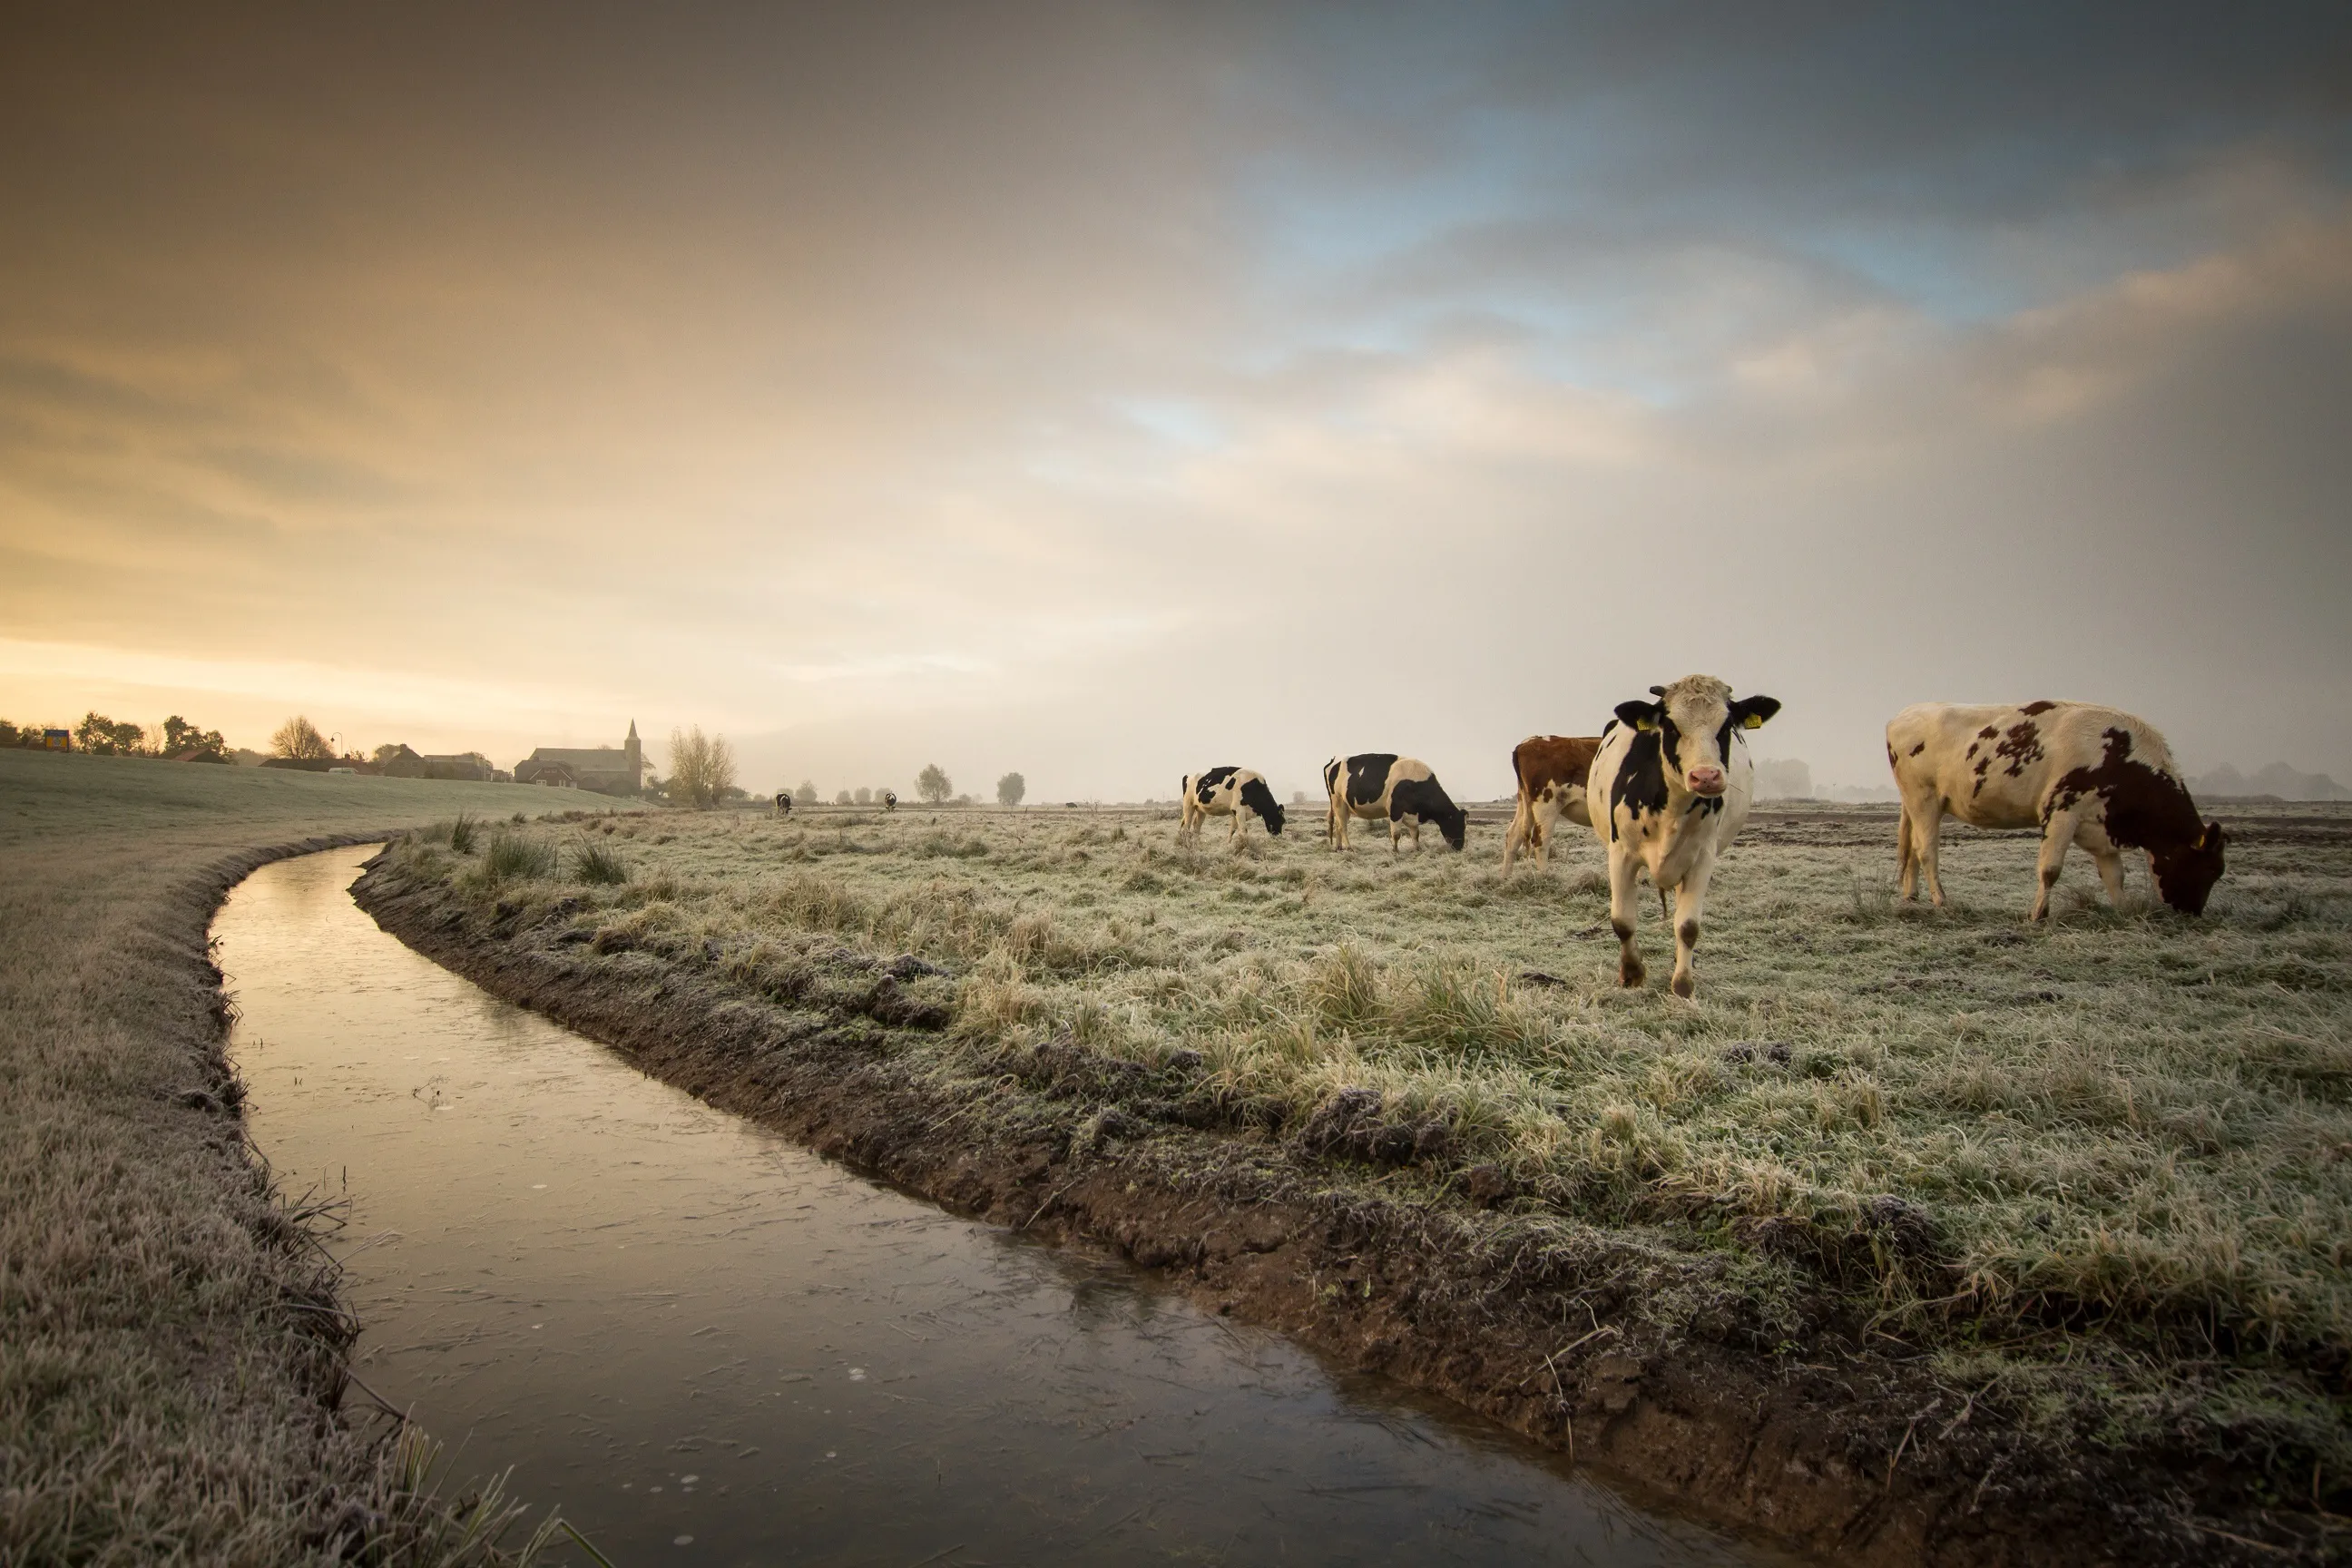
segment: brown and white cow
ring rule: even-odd
[[[1754,769],[1741,731],[1759,727],[1780,710],[1777,700],[1761,695],[1735,700],[1727,684],[1711,677],[1692,674],[1668,686],[1650,688],[1657,700],[1620,702],[1591,769],[1588,787],[1593,829],[1609,858],[1612,927],[1621,942],[1620,982],[1627,987],[1642,984],[1646,973],[1634,944],[1637,877],[1645,868],[1661,895],[1674,888],[1676,954],[1671,984],[1675,994],[1688,998],[1696,991],[1692,963],[1706,892],[1719,853],[1737,835],[1749,813]]]
[[[1396,853],[1401,837],[1409,833],[1418,852],[1421,848],[1420,829],[1423,823],[1435,823],[1451,849],[1463,850],[1466,837],[1466,813],[1454,804],[1427,764],[1416,759],[1388,753],[1365,753],[1328,760],[1322,770],[1327,787],[1327,830],[1332,848],[1347,849],[1347,827],[1350,817],[1389,821],[1392,853]]]
[[[2158,893],[2176,910],[2200,914],[2223,868],[2224,833],[2219,822],[2202,822],[2160,733],[2145,721],[2110,708],[2079,702],[2040,700],[2021,705],[1917,704],[1903,710],[1886,727],[1888,759],[1904,802],[1898,840],[1900,894],[1911,900],[1922,872],[1935,905],[1945,902],[1937,867],[1940,822],[1947,813],[1971,826],[1990,828],[2040,827],[2039,891],[2029,919],[2043,920],[2070,846],[2078,845],[2093,856],[2111,900],[2123,897],[2122,851],[2133,847],[2146,852]]]
[[[1272,837],[1281,835],[1286,814],[1261,773],[1227,764],[1186,776],[1182,781],[1179,837],[1196,842],[1200,827],[1208,816],[1225,816],[1233,819],[1228,840],[1237,847],[1244,837],[1247,815],[1255,812]]]
[[[1561,816],[1585,827],[1592,825],[1586,796],[1590,773],[1601,739],[1537,734],[1523,741],[1513,750],[1512,762],[1517,785],[1517,805],[1504,849],[1502,874],[1507,876],[1517,854],[1524,847],[1531,846],[1539,866],[1547,866],[1551,830]]]

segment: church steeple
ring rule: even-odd
[[[632,717],[625,746],[630,774],[630,792],[633,795],[641,790],[643,764],[641,742]]]

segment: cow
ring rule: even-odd
[[[1904,710],[1886,727],[1887,755],[1903,803],[1897,836],[1900,896],[1912,900],[1923,873],[1934,905],[1945,903],[1937,868],[1939,825],[1947,813],[1971,826],[1989,828],[2040,828],[2039,891],[2028,920],[2042,921],[2070,847],[2078,844],[2094,858],[2111,901],[2121,902],[2123,850],[2136,847],[2147,855],[2158,895],[2174,910],[2200,915],[2223,869],[2224,832],[2219,822],[2202,822],[2161,734],[2147,721],[2114,709],[2082,702],[2039,700],[2018,706],[1920,703]]]
[[[894,791],[886,789],[881,794],[880,801],[884,813],[895,812],[898,807],[898,800]]]
[[[1551,829],[1562,816],[1581,826],[1591,826],[1587,801],[1587,787],[1591,767],[1601,743],[1600,739],[1540,735],[1526,738],[1513,750],[1512,762],[1517,786],[1517,805],[1504,849],[1502,874],[1507,876],[1518,850],[1531,845],[1539,866],[1547,866]]]
[[[1392,853],[1397,853],[1400,837],[1410,832],[1418,852],[1421,848],[1420,829],[1423,823],[1435,823],[1449,847],[1458,852],[1465,847],[1467,815],[1452,802],[1428,765],[1416,759],[1386,753],[1367,753],[1328,760],[1323,771],[1328,797],[1327,831],[1333,849],[1347,849],[1347,827],[1350,817],[1389,821]]]
[[[1646,973],[1635,945],[1636,879],[1645,868],[1663,899],[1669,887],[1675,889],[1675,962],[1670,989],[1685,999],[1696,993],[1692,963],[1708,886],[1719,854],[1743,826],[1751,804],[1753,769],[1742,731],[1760,727],[1780,710],[1778,700],[1759,695],[1734,700],[1731,687],[1711,676],[1689,675],[1669,686],[1650,688],[1655,700],[1619,702],[1591,768],[1588,790],[1592,827],[1608,858],[1612,928],[1621,942],[1619,984],[1629,988],[1642,984]]]
[[[793,808],[793,798],[788,791],[779,789],[775,794],[773,803],[773,815],[779,818],[789,817]]]
[[[1283,830],[1286,814],[1261,773],[1227,764],[1184,777],[1181,786],[1179,839],[1196,842],[1201,826],[1209,816],[1230,816],[1229,841],[1237,847],[1244,837],[1248,814],[1255,813],[1265,825],[1269,835],[1278,837]]]

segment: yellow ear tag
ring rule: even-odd
[[[1659,729],[1658,723],[1654,720],[1644,719],[1637,721],[1635,726],[1638,731],[1654,731]]]
[[[1761,729],[1765,721],[1761,715],[1750,714],[1744,717],[1742,723],[1742,727],[1748,730]]]

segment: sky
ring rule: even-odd
[[[616,743],[633,719],[657,758],[677,725],[726,734],[750,787],[908,784],[932,761],[974,795],[1018,769],[1035,800],[1167,798],[1198,767],[1256,766],[1286,795],[1337,752],[1420,755],[1465,799],[1508,794],[1510,747],[1528,732],[1594,733],[1616,702],[1696,670],[1784,703],[1757,753],[1806,760],[1822,784],[1882,783],[1884,721],[1909,701],[2084,698],[2148,718],[2190,771],[2274,762],[2352,777],[2352,6],[1135,5],[78,6],[16,14],[0,76],[0,712],[17,722],[185,716],[253,747],[296,710],[352,746],[483,751],[506,766],[537,745]]]

